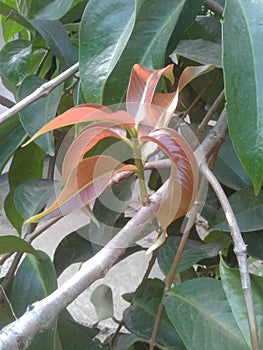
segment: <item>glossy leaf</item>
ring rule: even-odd
[[[235,150],[242,165],[253,182],[255,194],[259,194],[263,178],[263,107],[262,103],[263,99],[263,88],[262,63],[261,59],[263,51],[262,31],[263,9],[260,3],[248,0],[234,0],[232,1],[227,1],[224,12],[223,31],[223,60],[227,114],[230,134]],[[240,33],[242,33],[242,47],[239,42]]]
[[[42,177],[43,165],[45,153],[35,144],[31,144],[28,148],[19,148],[15,153],[9,170],[8,177],[10,190],[5,200],[4,206],[6,215],[11,223],[16,229],[20,234],[24,220],[19,213],[16,208],[14,202],[14,194],[16,187],[25,181],[32,178],[38,177]]]
[[[69,9],[74,0],[47,0],[43,2],[34,1],[28,0],[17,0],[16,2],[21,13],[28,18],[32,18],[38,20],[53,20],[61,18]]]
[[[249,347],[251,345],[250,336],[248,325],[247,314],[240,278],[240,274],[238,269],[233,269],[229,268],[221,257],[220,266],[220,273],[222,284],[224,291],[233,313],[233,315]],[[263,316],[261,311],[259,311],[263,309],[262,292],[263,294],[263,278],[252,274],[250,274],[251,284],[252,289],[254,306],[256,315],[256,319],[258,330],[261,330],[263,326]],[[259,338],[259,343],[263,345],[263,335],[261,331],[258,332]]]
[[[235,193],[229,197],[229,201],[232,208],[236,217],[241,232],[257,231],[263,229],[263,223],[262,219],[263,215],[263,189],[258,196],[255,196],[252,187],[247,187]],[[220,209],[215,219],[213,229],[218,229],[229,232],[229,228],[224,215],[222,209]]]
[[[9,42],[4,46],[0,52],[0,75],[10,81],[16,84],[20,83],[24,79],[28,72],[29,68],[29,58],[31,53],[32,43],[28,41],[24,40],[14,40]]]
[[[29,20],[30,23],[44,39],[52,52],[56,56],[60,63],[63,70],[67,69],[74,64],[77,60],[77,53],[70,41],[67,33],[63,25],[59,21],[39,20]]]
[[[175,273],[179,273],[184,271],[191,267],[193,264],[197,264],[200,260],[217,256],[220,250],[221,246],[221,242],[216,242],[208,244],[204,244],[196,241],[191,240],[187,240],[183,253]],[[169,273],[171,267],[181,239],[180,237],[168,237],[166,241],[158,250],[158,263],[163,273],[166,275]]]
[[[57,288],[57,283],[56,274],[52,263],[48,255],[43,252],[37,251],[41,258],[41,261],[37,260],[33,255],[26,255],[26,256],[19,267],[14,278],[11,294],[11,302],[17,317],[20,317],[26,310],[28,306],[36,301],[43,299]],[[56,323],[54,326],[48,330],[37,335],[34,339],[31,348],[34,349],[53,350],[54,348],[56,333]]]
[[[249,350],[249,349],[236,323],[225,295],[220,281],[210,278],[198,278],[184,282],[179,285],[173,287],[164,301],[165,309],[170,320],[181,337],[187,349],[202,349],[206,350],[210,349],[217,350],[221,349],[232,350]]]
[[[110,318],[114,317],[114,311],[113,300],[112,289],[108,286],[104,284],[100,284],[93,291],[90,299],[95,308],[97,316],[98,322],[99,322],[108,318]]]
[[[20,121],[24,128],[27,132],[30,137],[34,135],[40,128],[51,120],[55,117],[57,108],[60,100],[63,89],[63,85],[61,85],[52,91],[45,97],[38,100],[34,102],[29,106],[24,109],[19,113]],[[27,96],[41,86],[41,85],[47,81],[43,79],[36,76],[29,76],[24,79],[19,89],[18,94],[18,99],[21,100]],[[47,154],[54,155],[54,150],[53,137],[50,133],[44,135],[40,138],[35,141]]]
[[[161,298],[163,294],[164,284],[162,281],[155,279],[149,279],[143,287],[137,290],[133,304],[124,311],[123,320],[126,328],[131,332],[142,338],[150,339],[152,332],[156,315]],[[173,346],[179,350],[183,350],[185,348],[179,336],[169,320],[165,311],[164,311],[162,315],[157,337],[157,344],[168,347]]]
[[[127,165],[121,166],[122,164],[113,158],[111,157],[99,155],[87,158],[82,160],[72,172],[57,200],[47,209],[43,212],[34,216],[27,220],[27,222],[37,222],[44,217],[47,219],[67,214],[73,210],[82,208],[87,205],[99,196],[100,193],[108,186],[113,175],[114,174],[121,171],[129,170],[133,171],[136,168],[132,165]]]
[[[52,180],[43,179],[37,178],[39,179],[33,178],[35,179],[30,179],[24,182],[15,189],[14,196],[14,201],[16,208],[20,214],[24,218],[22,219],[27,219],[37,213],[47,204],[48,200],[54,196],[56,183]]]
[[[225,140],[219,150],[218,155],[213,171],[220,182],[229,187],[237,191],[245,187],[251,186],[251,181],[241,165],[239,160],[236,155],[229,137],[226,136]]]
[[[6,235],[8,236],[0,236],[0,254],[10,253],[17,252],[23,252],[30,253],[38,257],[38,253],[29,243],[18,237],[14,236]]]
[[[133,29],[137,13],[144,0],[127,1],[125,0],[112,0],[109,2],[102,0],[90,0],[87,5],[82,17],[80,32],[80,74],[82,87],[86,101],[97,103],[102,103],[103,92],[105,83],[118,61],[125,47]]]
[[[32,141],[41,135],[49,131],[62,127],[75,124],[80,123],[95,121],[100,121],[109,123],[113,123],[121,126],[132,127],[134,124],[134,120],[127,112],[123,111],[119,111],[115,113],[109,113],[109,110],[104,108],[100,105],[94,105],[81,105],[70,109],[59,116],[52,120],[38,131],[25,145]]]
[[[153,131],[146,136],[140,138],[145,141],[151,141],[155,143],[160,147],[162,151],[166,153],[172,161],[171,169],[171,173],[167,190],[167,192],[157,212],[157,217],[163,229],[166,229],[169,224],[176,218],[178,218],[186,214],[191,207],[196,194],[198,181],[198,170],[195,157],[191,148],[184,138],[174,130],[166,128],[160,128]]]
[[[87,152],[95,145],[101,140],[107,138],[112,137],[120,139],[124,138],[126,136],[126,132],[124,128],[115,124],[111,123],[94,123],[84,128],[82,132],[76,137],[68,149],[63,161],[62,168],[62,179],[64,183],[72,171],[72,170],[83,158],[86,152]]]

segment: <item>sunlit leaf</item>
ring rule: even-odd
[[[108,186],[112,177],[115,173],[127,170],[135,171],[135,167],[132,165],[123,165],[112,157],[100,155],[101,156],[95,156],[84,159],[73,170],[57,200],[47,209],[43,212],[28,219],[27,222],[37,222],[44,217],[49,218],[65,215],[74,210],[84,207],[98,197],[101,192]]]

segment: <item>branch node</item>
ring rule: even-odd
[[[17,340],[18,349],[20,350],[24,350],[25,349],[29,346],[29,342],[27,338],[25,337],[19,337]]]

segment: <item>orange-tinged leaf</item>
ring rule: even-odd
[[[86,152],[92,148],[96,144],[101,140],[110,137],[114,137],[119,139],[123,139],[126,135],[126,130],[122,127],[113,123],[107,123],[97,122],[99,123],[94,123],[84,128],[80,134],[79,133],[68,149],[63,161],[62,168],[62,181],[65,183],[68,177],[77,164],[81,161]]]
[[[145,141],[151,141],[157,143],[164,153],[166,153],[172,161],[171,168],[171,172],[168,184],[166,184],[167,188],[166,194],[157,213],[157,217],[163,229],[165,229],[173,220],[186,214],[191,207],[195,198],[197,192],[198,178],[198,169],[196,160],[193,152],[190,146],[182,136],[174,130],[166,128],[161,128],[152,131],[147,136],[143,136],[141,139]]]
[[[118,172],[127,171],[135,171],[136,167],[132,165],[124,165],[112,157],[100,155],[87,158],[82,160],[72,172],[57,200],[48,208],[44,211],[28,219],[27,222],[37,222],[43,218],[49,219],[55,217],[65,215],[76,209],[79,209],[87,205],[97,198],[110,183],[112,176]]]
[[[24,146],[26,145],[41,135],[49,131],[62,127],[79,123],[96,121],[107,122],[111,122],[117,125],[121,125],[129,128],[134,126],[134,119],[125,111],[118,111],[114,113],[110,113],[110,110],[105,107],[101,108],[101,105],[88,104],[84,104],[70,109],[65,112],[52,120],[41,128]],[[99,107],[93,107],[97,105]]]

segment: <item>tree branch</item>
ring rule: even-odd
[[[0,124],[9,119],[35,101],[41,98],[46,96],[54,89],[73,75],[79,70],[79,63],[77,63],[53,79],[47,82],[42,85],[31,94],[29,95],[9,109],[1,114],[0,117]]]
[[[217,15],[222,18],[223,14],[223,7],[216,2],[212,0],[205,0],[204,3],[204,5],[208,7],[209,9]]]

